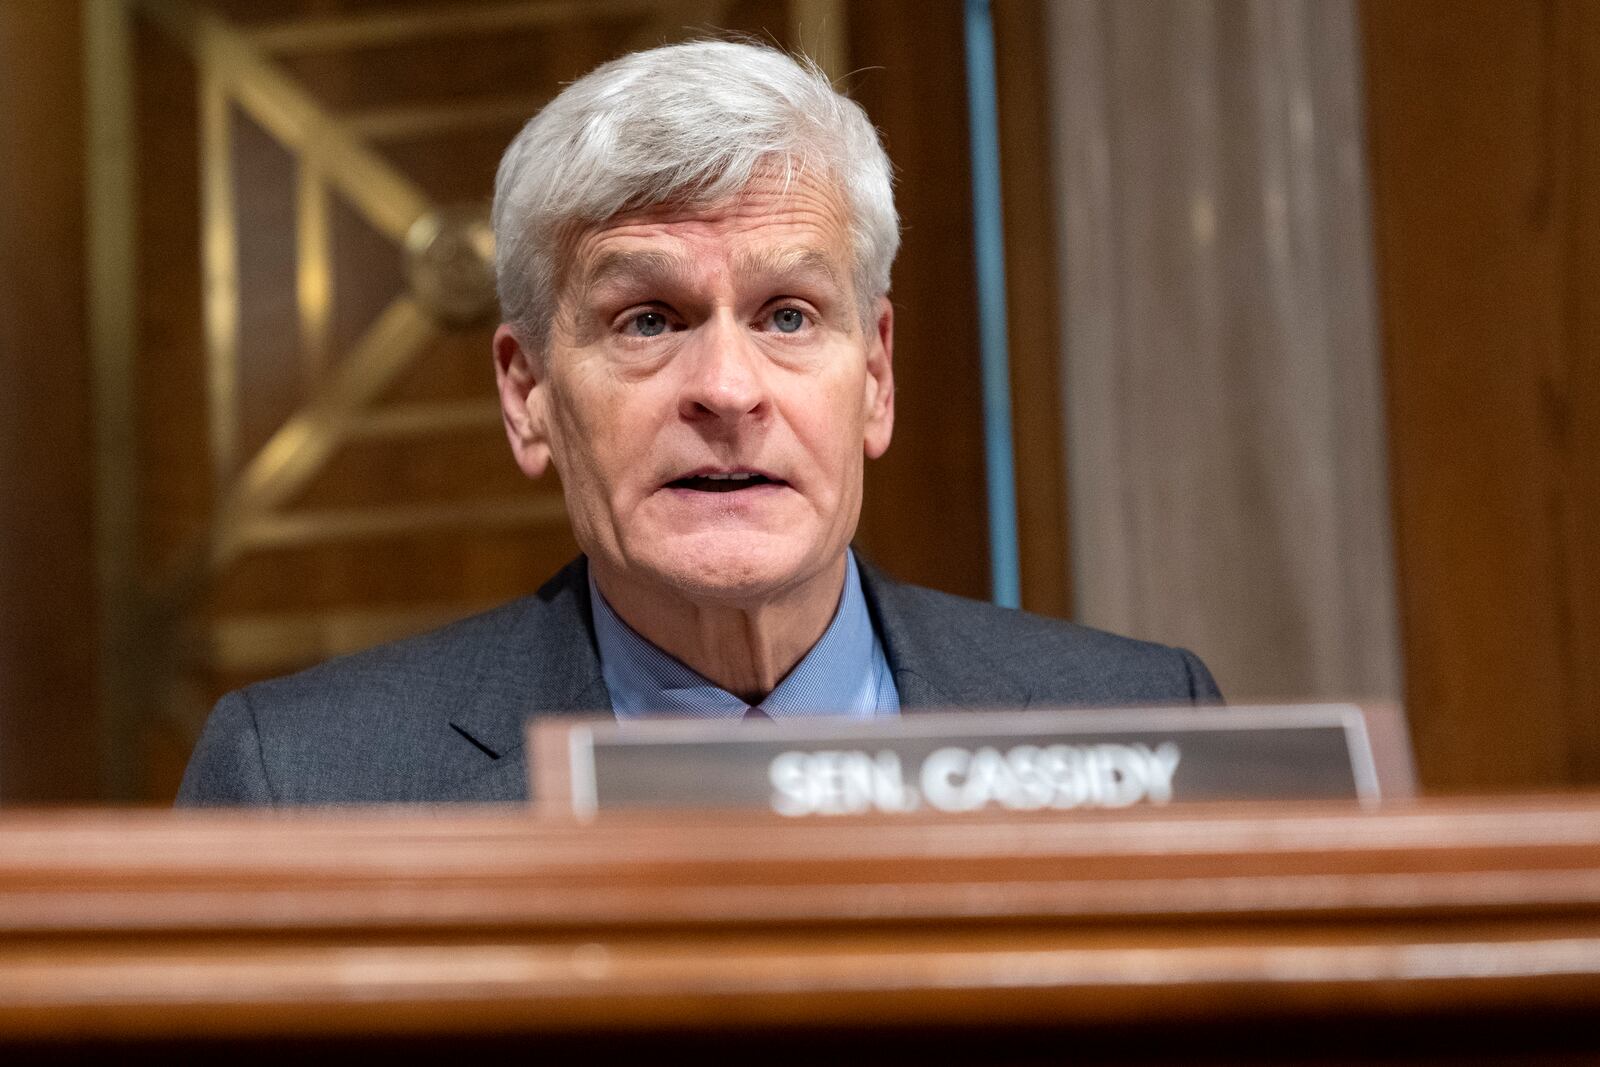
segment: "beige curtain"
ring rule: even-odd
[[[1211,665],[1229,698],[1396,697],[1400,692],[1379,357],[1361,115],[1360,70],[1354,0],[1067,0],[1049,5],[1063,323],[1063,382],[1073,579],[1079,617],[1089,624],[1195,648]]]

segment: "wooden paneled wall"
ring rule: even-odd
[[[94,679],[95,613],[92,544],[89,379],[84,324],[83,142],[77,4],[14,0],[0,4],[0,799],[44,801],[92,798],[99,788]]]
[[[1505,3],[1501,0],[1367,0],[1363,7],[1370,151],[1390,409],[1393,490],[1408,700],[1423,779],[1437,789],[1540,787],[1600,782],[1600,5],[1588,0]]]
[[[961,9],[956,3],[919,4],[912,0],[850,5],[850,40],[853,93],[880,128],[897,174],[896,196],[904,233],[890,293],[895,306],[896,423],[893,443],[886,456],[869,465],[859,540],[869,553],[899,577],[981,599],[989,593],[980,382]]]

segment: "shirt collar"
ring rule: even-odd
[[[773,719],[801,715],[836,715],[865,718],[880,713],[885,672],[853,553],[847,551],[847,568],[842,595],[832,621],[813,647],[760,705]],[[656,716],[691,718],[740,718],[748,708],[744,701],[712,683],[637,633],[613,611],[595,584],[591,569],[589,585],[601,669],[617,718],[625,720]]]

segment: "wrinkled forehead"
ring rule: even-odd
[[[817,274],[848,290],[854,258],[846,203],[834,184],[802,176],[760,175],[735,195],[706,203],[682,198],[625,211],[602,222],[571,227],[559,243],[558,292],[584,292],[624,276],[649,278],[681,275],[689,263],[746,274]]]

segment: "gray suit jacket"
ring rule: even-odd
[[[526,799],[523,724],[530,716],[593,713],[611,708],[594,643],[585,560],[579,558],[532,596],[424,635],[343,657],[289,677],[263,682],[225,696],[213,710],[190,762],[177,800],[180,805],[288,805],[399,802],[506,802]],[[1214,702],[1221,697],[1205,666],[1191,653],[903,584],[864,564],[860,569],[866,597],[905,711]]]

